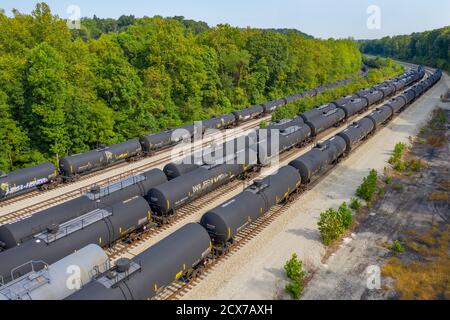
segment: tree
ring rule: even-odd
[[[27,108],[29,112],[27,118],[28,126],[32,135],[33,142],[43,151],[49,151],[57,157],[65,154],[68,146],[68,137],[65,122],[65,116],[63,108],[65,98],[66,84],[65,80],[63,76],[64,70],[64,63],[61,57],[55,49],[44,42],[30,51],[28,59],[25,85],[27,96]]]

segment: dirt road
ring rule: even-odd
[[[186,295],[185,299],[281,299],[288,298],[284,291],[285,281],[283,266],[294,252],[304,261],[308,269],[316,269],[320,272],[328,273],[333,267],[320,263],[325,249],[319,240],[317,223],[320,212],[330,207],[336,207],[353,196],[356,189],[371,168],[382,171],[391,152],[397,142],[407,142],[409,137],[415,135],[419,129],[428,119],[433,109],[440,104],[439,96],[450,84],[449,78],[446,74],[441,81],[400,115],[336,167],[328,176],[312,189],[302,195],[288,211],[237,252],[228,258],[226,263],[220,265]],[[359,266],[355,263],[354,282],[363,282],[364,289],[351,290],[351,295],[339,297],[339,291],[332,295],[318,293],[325,292],[325,288],[316,294],[306,289],[305,298],[361,298],[365,289],[364,272],[367,265],[377,262],[368,261]],[[336,287],[336,283],[329,282],[329,287]],[[358,250],[354,255],[357,261]],[[356,234],[357,239],[362,235]],[[342,292],[346,291],[344,286]]]

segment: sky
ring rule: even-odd
[[[77,12],[67,10],[73,5],[77,6],[82,17],[92,17],[94,14],[102,18],[110,17],[117,18],[123,14],[127,15],[131,14],[137,17],[158,15],[165,16],[183,16],[190,19],[206,21],[211,27],[223,22],[240,27],[275,28],[294,28],[319,38],[343,38],[352,37],[356,39],[369,39],[380,38],[387,35],[408,34],[442,27],[450,25],[450,0],[290,0],[137,0],[46,0],[53,12],[65,20]],[[4,9],[7,15],[11,15],[11,11],[14,7],[23,13],[30,13],[38,1],[28,0],[0,0],[0,8]]]

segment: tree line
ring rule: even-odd
[[[55,162],[60,157],[155,132],[294,93],[357,74],[361,66],[361,55],[356,44],[349,40],[317,40],[293,30],[265,30],[249,28],[238,28],[227,25],[211,27],[204,23],[177,17],[172,18],[123,16],[118,19],[81,19],[81,30],[69,30],[65,21],[52,14],[48,4],[38,3],[31,14],[24,14],[14,10],[12,18],[0,11],[0,132],[0,171],[4,172],[49,160]]]
[[[403,60],[435,67],[450,71],[450,26],[438,29],[419,33],[414,33],[410,35],[404,35],[389,37],[385,37],[381,39],[362,41],[360,45],[363,53],[387,56]]]

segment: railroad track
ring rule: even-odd
[[[90,190],[93,184],[91,184],[75,190],[67,192],[26,207],[4,215],[0,217],[0,225],[2,224],[14,222],[29,217],[34,213],[60,203],[77,197]],[[169,151],[163,150],[154,154],[155,156],[165,152],[169,153],[168,155],[162,158],[142,165],[96,182],[95,185],[101,186],[121,180],[133,175],[141,173],[151,168],[170,161],[171,159],[170,148]],[[270,115],[257,119],[255,119],[237,128],[243,131],[257,127],[260,121],[272,119]],[[323,137],[327,135],[331,130],[337,129],[333,127],[315,137],[314,141],[318,141]],[[340,124],[337,128],[340,128],[351,122],[360,115],[356,114],[345,122]],[[376,105],[374,105],[367,109],[365,113],[369,112],[375,108],[385,103],[386,99]],[[114,170],[121,166],[127,165],[127,163],[121,163],[110,168],[107,170]],[[89,178],[89,176],[99,174],[98,172],[94,172],[83,177],[83,180]],[[211,143],[209,142],[202,144],[199,148],[207,146]],[[431,72],[430,70],[426,70],[426,74],[428,77]],[[214,135],[206,139],[211,139],[217,135]],[[105,170],[101,170],[101,174],[105,173]],[[23,195],[24,198],[28,198],[27,195]],[[231,138],[237,136],[233,134]],[[37,191],[37,194],[42,194]],[[397,95],[401,93],[400,91]],[[306,145],[311,145],[311,143]]]
[[[0,225],[2,224],[14,222],[26,218],[39,211],[82,195],[90,190],[94,184],[92,184],[49,198],[39,203],[33,204],[7,214],[0,216]],[[154,154],[155,156],[165,152],[168,154],[167,155],[157,160],[147,163],[113,176],[97,181],[94,185],[103,186],[143,172],[157,166],[170,162],[172,159],[171,149],[167,150],[167,149]],[[237,128],[243,131],[255,128],[261,120],[268,120],[272,117],[270,115],[265,117],[253,120]],[[30,193],[28,193],[15,200],[17,198],[7,199],[12,201],[6,204],[9,205],[21,200],[30,198]],[[203,147],[207,147],[210,143],[209,139],[212,139],[218,135],[214,135],[206,138],[207,142],[196,148],[193,150],[195,151]],[[110,167],[108,171],[117,169],[118,165]],[[40,195],[43,193],[36,190],[34,196]],[[237,135],[233,134],[232,136],[226,138],[233,138]],[[125,166],[128,163],[123,163],[119,165]],[[83,180],[89,178],[88,174]],[[105,173],[104,169],[101,174]]]

